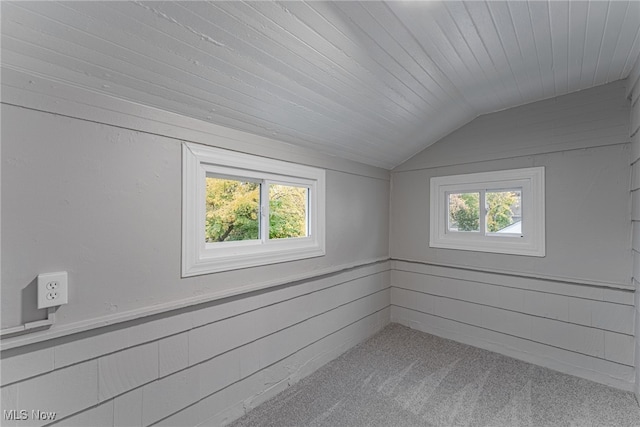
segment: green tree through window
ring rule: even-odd
[[[283,185],[271,184],[269,190],[269,207],[270,213],[269,217],[270,221],[269,238],[273,239],[297,237],[302,237],[307,235],[307,217],[306,213],[307,207],[307,188]]]
[[[507,190],[505,191],[487,191],[484,195],[486,206],[486,231],[493,233],[497,232],[513,224],[519,217],[521,198],[521,190]],[[470,192],[468,193],[453,193],[449,195],[449,230],[454,231],[480,231],[480,193],[476,192]]]
[[[206,182],[206,243],[215,242],[259,239],[259,213],[260,183],[207,177]]]
[[[208,243],[228,241],[255,240],[260,238],[260,183],[240,180],[211,177],[206,177],[206,213],[205,238]],[[269,184],[269,239],[277,239],[299,237],[307,236],[307,210],[308,188],[276,184]]]
[[[519,211],[521,196],[521,191],[500,191],[498,192],[486,192],[486,198],[487,208],[486,227],[488,232],[497,232],[513,224],[514,222],[515,213]]]
[[[479,212],[479,193],[459,193],[455,194],[450,194],[449,201],[450,229],[460,231],[479,231],[479,221],[480,217]]]

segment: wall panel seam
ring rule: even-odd
[[[601,360],[618,365],[632,368],[635,366],[621,363],[608,359],[580,352],[538,341],[516,335],[511,334],[477,325],[438,315],[393,304],[391,304],[392,307],[396,307],[402,309],[416,312],[435,317],[437,317],[454,322],[490,331],[496,333],[532,342],[554,348],[592,358]]]
[[[551,282],[563,283],[565,284],[616,290],[634,292],[635,288],[631,284],[613,283],[571,277],[551,276],[542,275],[534,273],[510,271],[485,268],[441,263],[398,258],[391,257],[391,261],[425,266],[467,271],[502,276],[515,277]],[[390,270],[397,270],[404,271],[393,264]],[[414,273],[424,274],[419,271]]]
[[[315,318],[325,315],[342,307],[344,307],[368,297],[390,290],[391,286],[388,286],[384,288],[374,292],[359,297],[331,308],[325,311],[306,318],[297,322],[288,325],[262,336],[249,341],[247,341],[242,344],[232,348],[230,348],[220,353],[218,353],[207,359],[201,360],[196,363],[190,365],[185,369],[205,363],[217,357],[238,349],[260,340],[268,338],[278,333],[286,330]]]
[[[374,316],[390,308],[392,304],[390,304],[373,312],[339,328],[325,335],[318,339],[299,348],[295,351],[252,373],[232,383],[231,383],[220,389],[203,397],[201,400],[205,399],[231,386],[239,381],[250,377],[260,372],[265,369],[267,369],[283,360],[316,343],[348,327],[356,324],[372,316]]]
[[[389,309],[389,305],[380,309],[344,326],[324,336],[313,342],[306,345],[276,361],[271,364],[260,369],[227,385],[220,389],[211,393],[176,411],[159,420],[156,421],[148,425],[151,426],[155,425],[169,418],[184,410],[193,406],[204,400],[209,398],[214,395],[221,392],[239,382],[258,374],[262,371],[271,367],[272,366],[277,364],[310,346],[350,326],[362,321],[367,318],[375,315],[385,310]],[[289,378],[296,373],[286,377]]]
[[[487,307],[531,317],[549,320],[591,329],[599,330],[618,334],[633,337],[634,333],[627,333],[595,326],[582,324],[556,318],[543,316],[544,315],[534,314],[492,305],[471,300],[466,300],[458,298],[430,293],[402,287],[397,285],[392,285],[393,288],[401,289],[405,291],[414,292],[426,295],[473,304],[475,305]],[[624,306],[628,308],[632,306]]]
[[[348,327],[358,323],[385,310],[389,309],[390,305],[388,305],[345,325],[323,336],[318,339],[303,346],[275,361],[268,365],[264,366],[257,370],[226,385],[221,388],[198,399],[186,406],[166,416],[159,420],[152,422],[149,426],[159,423],[163,420],[168,418],[210,397],[215,394],[219,393],[239,382],[258,374],[263,371],[303,350],[308,347]],[[182,370],[190,369],[197,365],[193,365]]]
[[[232,386],[238,382],[244,380],[253,376],[288,358],[302,350],[350,326],[362,321],[383,311],[389,309],[390,304],[382,308],[360,318],[331,332],[316,340],[302,347],[267,366],[262,367],[256,371],[237,380],[227,385],[216,391],[196,400],[184,407],[164,417],[149,424],[149,426],[155,425],[172,416],[188,408],[193,406],[215,394],[225,390],[227,388]],[[56,419],[56,424],[67,419],[112,401],[114,401],[120,396],[151,383],[175,374],[192,368],[197,365],[192,365],[170,374],[164,377],[156,379],[144,384],[139,385],[134,388],[95,405],[89,407],[60,419]],[[115,404],[114,406],[114,418],[115,416]]]
[[[374,259],[322,269],[316,271],[261,283],[256,285],[239,287],[228,291],[214,293],[206,295],[187,298],[180,300],[120,313],[111,317],[102,317],[61,325],[59,329],[39,335],[18,336],[14,338],[6,338],[0,344],[0,351],[3,351],[36,343],[53,340],[83,332],[89,331],[154,316],[170,315],[170,312],[216,301],[234,296],[245,294],[270,288],[300,282],[308,282],[329,276],[335,276],[350,271],[386,263],[390,259],[387,257]],[[380,271],[381,272],[389,270],[388,266]]]
[[[453,163],[445,163],[422,167],[416,167],[408,169],[391,169],[391,175],[395,174],[425,171],[436,169],[453,167],[458,166],[470,165],[494,162],[498,160],[511,160],[521,158],[525,158],[550,154],[563,153],[575,151],[582,151],[592,149],[607,148],[629,144],[630,137],[625,136],[625,140],[605,144],[595,145],[591,145],[583,147],[567,148],[554,150],[510,155],[478,160],[472,160]]]
[[[250,313],[258,311],[265,308],[274,306],[285,302],[290,301],[307,296],[330,289],[342,286],[358,280],[375,276],[386,273],[388,270],[365,274],[357,277],[351,278],[341,282],[307,292],[302,293],[298,295],[286,298],[254,308],[238,312],[228,316],[206,323],[199,324],[186,330],[193,330],[220,322],[226,320],[238,317]],[[180,333],[185,332],[181,331]]]
[[[206,359],[198,361],[197,363],[189,364],[185,367],[160,377],[159,367],[158,370],[158,377],[151,382],[167,377],[201,364],[232,351],[236,350],[252,343],[269,337],[312,319],[321,316],[365,298],[390,290],[391,286],[387,286],[374,292],[369,293],[335,306],[320,313],[305,318],[299,321],[285,326],[277,330],[248,341],[244,342],[240,345],[225,350]],[[97,359],[151,343],[161,341],[169,336],[162,336],[160,338],[144,342],[78,361],[68,365],[43,372],[8,383],[3,385],[3,387],[18,383],[52,373],[56,371]],[[158,360],[159,358],[159,345],[158,347]],[[229,318],[219,320],[221,321],[229,319]],[[101,380],[98,375],[98,382]],[[177,333],[184,333],[185,331]]]
[[[520,290],[534,292],[543,294],[554,295],[579,299],[590,301],[603,302],[624,306],[626,307],[633,306],[633,303],[626,304],[615,301],[585,297],[568,293],[550,292],[546,290],[534,289],[525,287],[511,286],[478,280],[463,279],[458,277],[429,273],[425,273],[397,268],[393,268],[392,271],[396,271],[425,276],[430,277],[435,277],[460,281],[462,282],[475,283],[503,288]],[[633,293],[633,290],[624,289],[623,291]],[[392,282],[392,286],[396,286]]]
[[[225,144],[215,145],[211,143],[212,139],[232,140],[230,138],[200,129],[192,129],[192,135],[168,134],[171,132],[162,132],[157,120],[141,116],[134,116],[139,125],[133,125],[130,120],[125,122],[117,119],[107,120],[103,118],[87,117],[81,117],[81,113],[57,111],[53,108],[45,108],[37,104],[31,105],[27,102],[17,100],[5,101],[1,104],[82,121],[159,136],[179,141],[188,141],[200,144],[212,145],[227,149],[233,150],[233,148]],[[331,162],[331,156],[318,152],[312,154],[312,149],[300,147],[306,153],[294,153],[295,160],[289,159],[290,162],[307,164],[325,169],[379,180],[388,181],[388,169],[346,159],[340,159],[355,166],[350,168],[336,166],[337,162]],[[254,139],[268,140],[281,144],[292,145],[287,143],[258,135],[248,133],[217,125],[213,125],[235,132],[241,132],[245,135]],[[193,118],[162,110],[157,110],[163,113],[198,122],[207,126],[212,124]],[[103,113],[105,117],[114,113],[110,110],[100,106],[81,104],[88,109],[96,109]],[[20,87],[11,86],[3,82],[2,87],[24,93],[29,97],[34,96]],[[67,99],[54,95],[44,94],[39,96],[49,96],[63,103],[77,104],[77,101]],[[152,108],[142,104],[134,104],[138,110]],[[171,122],[167,124],[175,129],[184,128]],[[207,136],[194,138],[193,133],[204,134]],[[234,150],[250,153],[247,148]],[[260,154],[252,153],[265,157],[269,156],[264,153]],[[141,121],[148,124],[146,126],[140,125]],[[252,143],[253,148],[257,148],[257,143]],[[129,101],[122,99],[117,100],[126,103]],[[283,152],[283,148],[279,148],[278,152]]]

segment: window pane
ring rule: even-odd
[[[299,237],[304,237],[308,235],[307,229],[308,201],[308,188],[275,184],[270,184],[269,189],[269,239],[275,239]]]
[[[461,232],[472,231],[480,231],[479,220],[479,192],[472,192],[470,193],[451,193],[448,197],[448,231],[457,231]]]
[[[506,233],[521,234],[522,211],[521,206],[522,193],[521,189],[512,189],[514,190],[486,191],[486,207],[487,211],[486,218],[486,231],[492,233]]]
[[[259,216],[260,184],[255,182],[213,177],[206,177],[206,209],[205,238],[207,243],[230,241],[253,240],[259,238]]]

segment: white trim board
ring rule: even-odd
[[[563,283],[571,285],[609,289],[624,291],[635,292],[636,288],[631,284],[627,284],[607,282],[603,282],[580,278],[559,276],[545,275],[536,273],[520,272],[487,268],[481,268],[473,266],[468,266],[435,262],[401,258],[389,258],[392,262],[391,269],[402,269],[397,266],[398,262],[418,265],[430,267],[438,267],[458,270],[492,274],[503,276],[520,277],[526,279],[532,279]]]
[[[545,255],[545,201],[544,166],[526,168],[454,175],[430,177],[430,224],[429,247],[544,257]],[[485,230],[486,205],[485,194],[490,192],[505,191],[504,189],[519,189],[521,196],[522,215],[521,232],[502,235]],[[477,232],[468,233],[453,231],[449,228],[449,198],[452,193],[472,192],[479,195],[479,228]]]
[[[182,277],[191,276],[322,256],[326,255],[325,244],[325,170],[297,164],[228,151],[198,144],[183,143],[182,150],[182,220]],[[206,180],[208,176],[234,177],[260,183],[258,218],[260,235],[257,239],[238,242],[220,242],[206,243],[204,233],[206,222],[204,207],[206,203]],[[288,239],[269,239],[269,188],[270,183],[280,183],[286,185],[298,185],[306,189],[307,205],[305,209],[307,232],[304,237]]]

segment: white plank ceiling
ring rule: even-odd
[[[385,168],[392,168],[479,115],[626,78],[640,52],[640,1],[597,1],[295,2],[1,2],[2,66],[45,76],[154,107]]]

